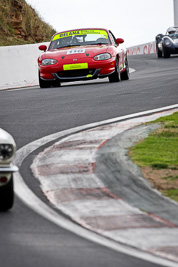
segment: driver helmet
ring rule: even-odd
[[[168,34],[174,34],[176,31],[177,30],[173,27],[172,27],[168,29]]]

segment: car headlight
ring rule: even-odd
[[[57,63],[57,60],[53,59],[43,59],[41,63],[43,65],[52,65]]]
[[[93,57],[94,60],[106,60],[111,58],[111,55],[108,53],[101,53],[103,54],[99,54]]]
[[[0,144],[0,160],[3,161],[10,159],[13,155],[14,151],[14,149],[12,145],[10,144]]]
[[[170,39],[165,39],[164,42],[166,46],[170,46],[172,43]]]

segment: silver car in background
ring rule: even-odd
[[[168,58],[173,54],[178,54],[178,27],[169,27],[167,30],[165,35],[161,34],[158,34],[156,37],[156,45],[157,57],[159,58],[163,57],[164,58]]]
[[[18,171],[18,167],[13,164],[13,162],[15,155],[16,149],[16,145],[14,140],[12,136],[4,130],[0,128],[0,211],[4,211],[9,209],[12,208],[14,201],[13,179],[13,173],[17,171]]]

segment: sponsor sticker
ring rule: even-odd
[[[78,63],[76,64],[67,64],[63,65],[63,70],[72,70],[83,69],[87,69],[88,67],[88,63]]]
[[[72,36],[84,35],[89,34],[100,34],[102,38],[106,38],[107,40],[108,36],[108,33],[104,30],[79,30],[77,31],[73,31],[60,33],[55,35],[53,39],[53,41],[58,39]]]
[[[76,54],[85,53],[85,49],[69,49],[71,50],[67,50],[66,54],[68,55],[72,54]]]

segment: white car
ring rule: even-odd
[[[13,179],[13,173],[17,171],[18,171],[18,167],[13,164],[13,160],[15,155],[16,149],[16,145],[14,140],[12,136],[4,130],[0,128],[0,211],[4,211],[9,209],[12,208],[14,200]]]

